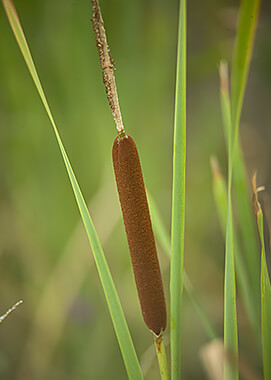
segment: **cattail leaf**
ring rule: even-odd
[[[179,380],[181,375],[181,326],[182,304],[183,278],[184,246],[185,201],[185,178],[186,156],[186,0],[180,0],[179,22],[178,35],[178,44],[176,78],[175,111],[173,148],[173,172],[172,205],[171,238],[171,257],[170,280],[170,315],[171,329],[170,333],[171,341],[171,376],[173,380]]]
[[[125,364],[128,375],[130,379],[142,379],[142,375],[138,360],[128,327],[108,265],[105,258],[100,242],[78,183],[72,168],[58,131],[51,112],[42,87],[25,37],[18,17],[14,6],[11,0],[2,0],[4,6],[11,26],[20,49],[22,53],[45,108],[51,122],[62,156],[72,187],[81,216],[84,224],[94,257],[107,302],[112,320]]]

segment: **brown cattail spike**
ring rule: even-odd
[[[130,136],[125,135],[124,137],[116,138],[113,145],[113,162],[116,180],[123,217],[130,251],[137,288],[142,311],[143,317],[147,326],[151,330],[158,336],[166,328],[166,306],[160,270],[150,217],[140,161],[135,143]]]

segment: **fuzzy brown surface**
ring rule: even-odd
[[[166,306],[160,270],[148,206],[143,178],[139,157],[135,143],[131,137],[127,135],[121,138],[117,137],[114,142],[113,147],[113,162],[116,180],[123,217],[130,251],[137,288],[142,311],[143,317],[148,328],[158,335],[166,328]]]

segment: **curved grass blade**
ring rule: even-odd
[[[253,193],[253,203],[254,209],[256,216],[259,235],[261,246],[261,318],[262,340],[263,363],[264,373],[264,379],[267,380],[271,378],[271,363],[270,359],[271,347],[271,331],[270,327],[271,309],[271,288],[270,279],[267,266],[265,244],[264,238],[263,215],[262,209],[257,196],[259,189],[256,188],[256,173],[255,171],[252,179]]]
[[[171,242],[171,257],[170,280],[170,323],[171,329],[170,333],[171,341],[171,378],[174,380],[179,380],[181,371],[181,325],[182,303],[183,277],[184,245],[185,202],[185,178],[186,156],[186,0],[180,0],[180,7],[179,19],[178,42],[177,64],[176,83],[175,110],[173,152],[173,179],[172,202]]]
[[[84,199],[74,173],[63,145],[55,123],[38,76],[33,60],[18,17],[14,6],[11,0],[2,0],[5,9],[11,26],[21,51],[23,55],[31,75],[44,105],[52,125],[73,190],[80,213],[85,227],[92,250],[107,302],[124,361],[128,375],[130,379],[143,379],[139,364],[127,324],[112,277],[103,252],[101,245]]]

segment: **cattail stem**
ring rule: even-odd
[[[160,337],[156,337],[155,340],[155,344],[158,362],[160,371],[161,379],[162,380],[169,380],[169,376],[168,369],[166,354],[165,349],[163,336],[161,335]]]
[[[93,20],[92,18],[93,29],[95,34],[98,52],[99,53],[100,63],[103,73],[102,73],[108,101],[115,121],[118,134],[121,136],[125,135],[119,103],[114,73],[114,63],[110,56],[110,50],[108,45],[105,31],[104,24],[101,13],[98,0],[92,0],[93,8]]]
[[[123,216],[133,267],[143,317],[148,328],[158,337],[166,326],[166,310],[164,292],[154,238],[150,217],[145,188],[139,157],[135,143],[130,136],[126,135],[121,138],[117,137],[114,142],[113,149],[113,162],[116,180]]]

